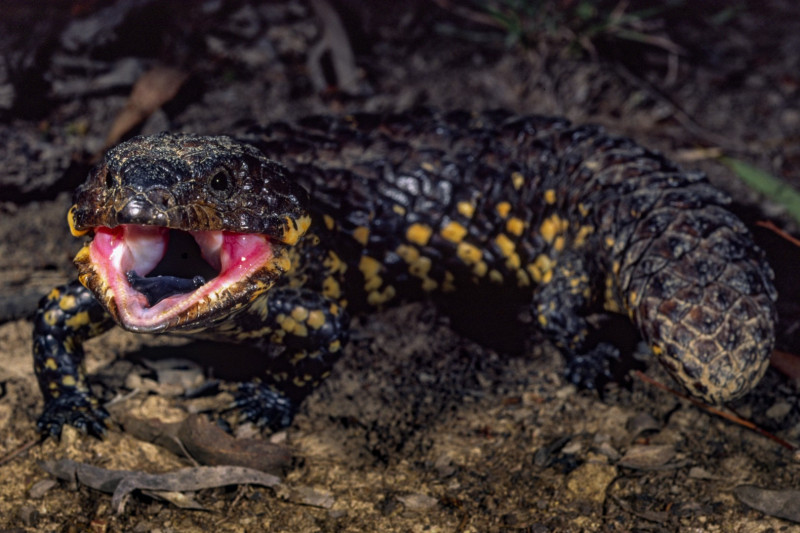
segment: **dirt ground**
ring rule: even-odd
[[[237,132],[248,124],[331,112],[397,110],[416,105],[475,109],[508,108],[519,112],[564,115],[576,122],[596,122],[707,173],[716,184],[731,194],[746,221],[769,220],[797,234],[797,226],[780,207],[742,185],[715,156],[721,153],[759,167],[798,187],[800,181],[800,16],[791,0],[706,2],[701,12],[689,1],[640,19],[636,40],[610,26],[597,34],[570,27],[578,1],[541,11],[518,40],[475,2],[258,2],[247,0],[208,2],[45,2],[35,10],[21,0],[0,7],[0,302],[0,458],[36,441],[35,421],[43,405],[31,366],[31,314],[40,295],[74,275],[71,258],[80,246],[64,222],[71,194],[126,103],[133,84],[154,67],[170,67],[183,82],[175,95],[163,97],[136,131]],[[800,488],[799,454],[761,435],[698,408],[635,377],[603,394],[576,390],[562,378],[563,359],[551,346],[532,340],[523,355],[508,356],[455,333],[447,317],[428,303],[412,303],[353,321],[354,339],[332,376],[307,401],[291,427],[275,435],[255,436],[288,448],[292,457],[278,489],[244,485],[200,490],[194,497],[206,510],[187,510],[137,492],[118,515],[109,495],[82,485],[53,481],[40,462],[66,458],[110,469],[165,473],[190,464],[169,451],[115,430],[103,442],[67,429],[61,440],[38,443],[0,464],[0,530],[5,531],[637,531],[800,531],[800,525],[753,510],[737,497],[737,488],[747,484],[778,491]],[[115,330],[87,344],[87,363],[105,400],[117,396],[113,411],[172,420],[226,402],[229,396],[184,398],[182,384],[158,380],[147,360],[174,356],[201,361],[206,375],[237,380],[251,359],[225,347],[223,361],[201,345]],[[772,369],[758,389],[734,406],[737,413],[791,443],[800,443],[800,411],[798,386]],[[773,262],[781,295],[780,348],[795,351],[794,254],[766,231],[755,231]],[[356,60],[350,61],[335,20],[342,20]],[[609,2],[608,7],[636,14],[643,5]],[[646,374],[672,386],[656,364]]]

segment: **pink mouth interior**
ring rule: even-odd
[[[126,272],[133,271],[140,276],[146,276],[157,267],[166,254],[169,243],[169,229],[160,227],[135,225],[124,225],[113,228],[95,227],[95,236],[90,246],[90,259],[107,282],[115,300],[120,322],[127,329],[134,331],[157,331],[169,327],[171,321],[199,302],[212,303],[223,295],[230,286],[248,277],[273,257],[273,250],[266,236],[255,234],[243,234],[220,231],[189,232],[199,246],[202,257],[218,274],[193,291],[164,298],[153,305],[149,305],[146,296],[132,288],[126,276]]]

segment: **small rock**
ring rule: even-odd
[[[703,468],[699,467],[693,467],[688,471],[689,478],[696,479],[702,479],[709,480],[716,478],[712,474]]]
[[[569,385],[556,390],[555,397],[560,400],[565,400],[570,398],[575,395],[577,390],[575,386]]]
[[[43,479],[33,484],[33,485],[28,492],[30,498],[34,499],[38,499],[44,496],[45,493],[58,484],[58,481],[54,479]]]
[[[413,493],[402,496],[398,496],[398,500],[404,505],[407,510],[420,512],[430,510],[438,504],[438,499],[423,494]]]
[[[440,478],[446,478],[452,476],[456,471],[456,467],[454,466],[452,457],[448,453],[443,453],[436,459],[433,466]]]
[[[770,418],[777,420],[781,420],[787,416],[791,411],[792,407],[790,403],[783,400],[779,400],[768,409],[765,414]]]
[[[577,455],[581,452],[583,447],[581,441],[573,440],[568,443],[562,448],[562,453],[567,454]]]
[[[676,454],[674,446],[667,444],[662,445],[636,445],[631,447],[625,454],[617,465],[635,469],[650,469],[662,466],[672,459]]]
[[[598,503],[604,503],[606,496],[607,488],[617,476],[617,470],[614,466],[596,463],[591,463],[587,462],[582,465],[571,472],[567,481],[567,487],[577,500],[586,500]]]

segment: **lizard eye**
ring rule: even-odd
[[[233,181],[229,172],[225,169],[219,169],[213,173],[208,182],[212,193],[219,198],[226,198],[231,195],[233,187]]]

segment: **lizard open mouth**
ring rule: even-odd
[[[145,225],[126,224],[112,228],[94,227],[94,239],[75,257],[79,268],[102,287],[108,310],[117,315],[121,326],[134,331],[161,331],[186,322],[180,318],[213,315],[214,309],[240,299],[244,295],[252,298],[254,290],[261,292],[269,287],[280,272],[280,254],[276,257],[274,243],[265,235],[236,233],[225,231],[185,231]]]

